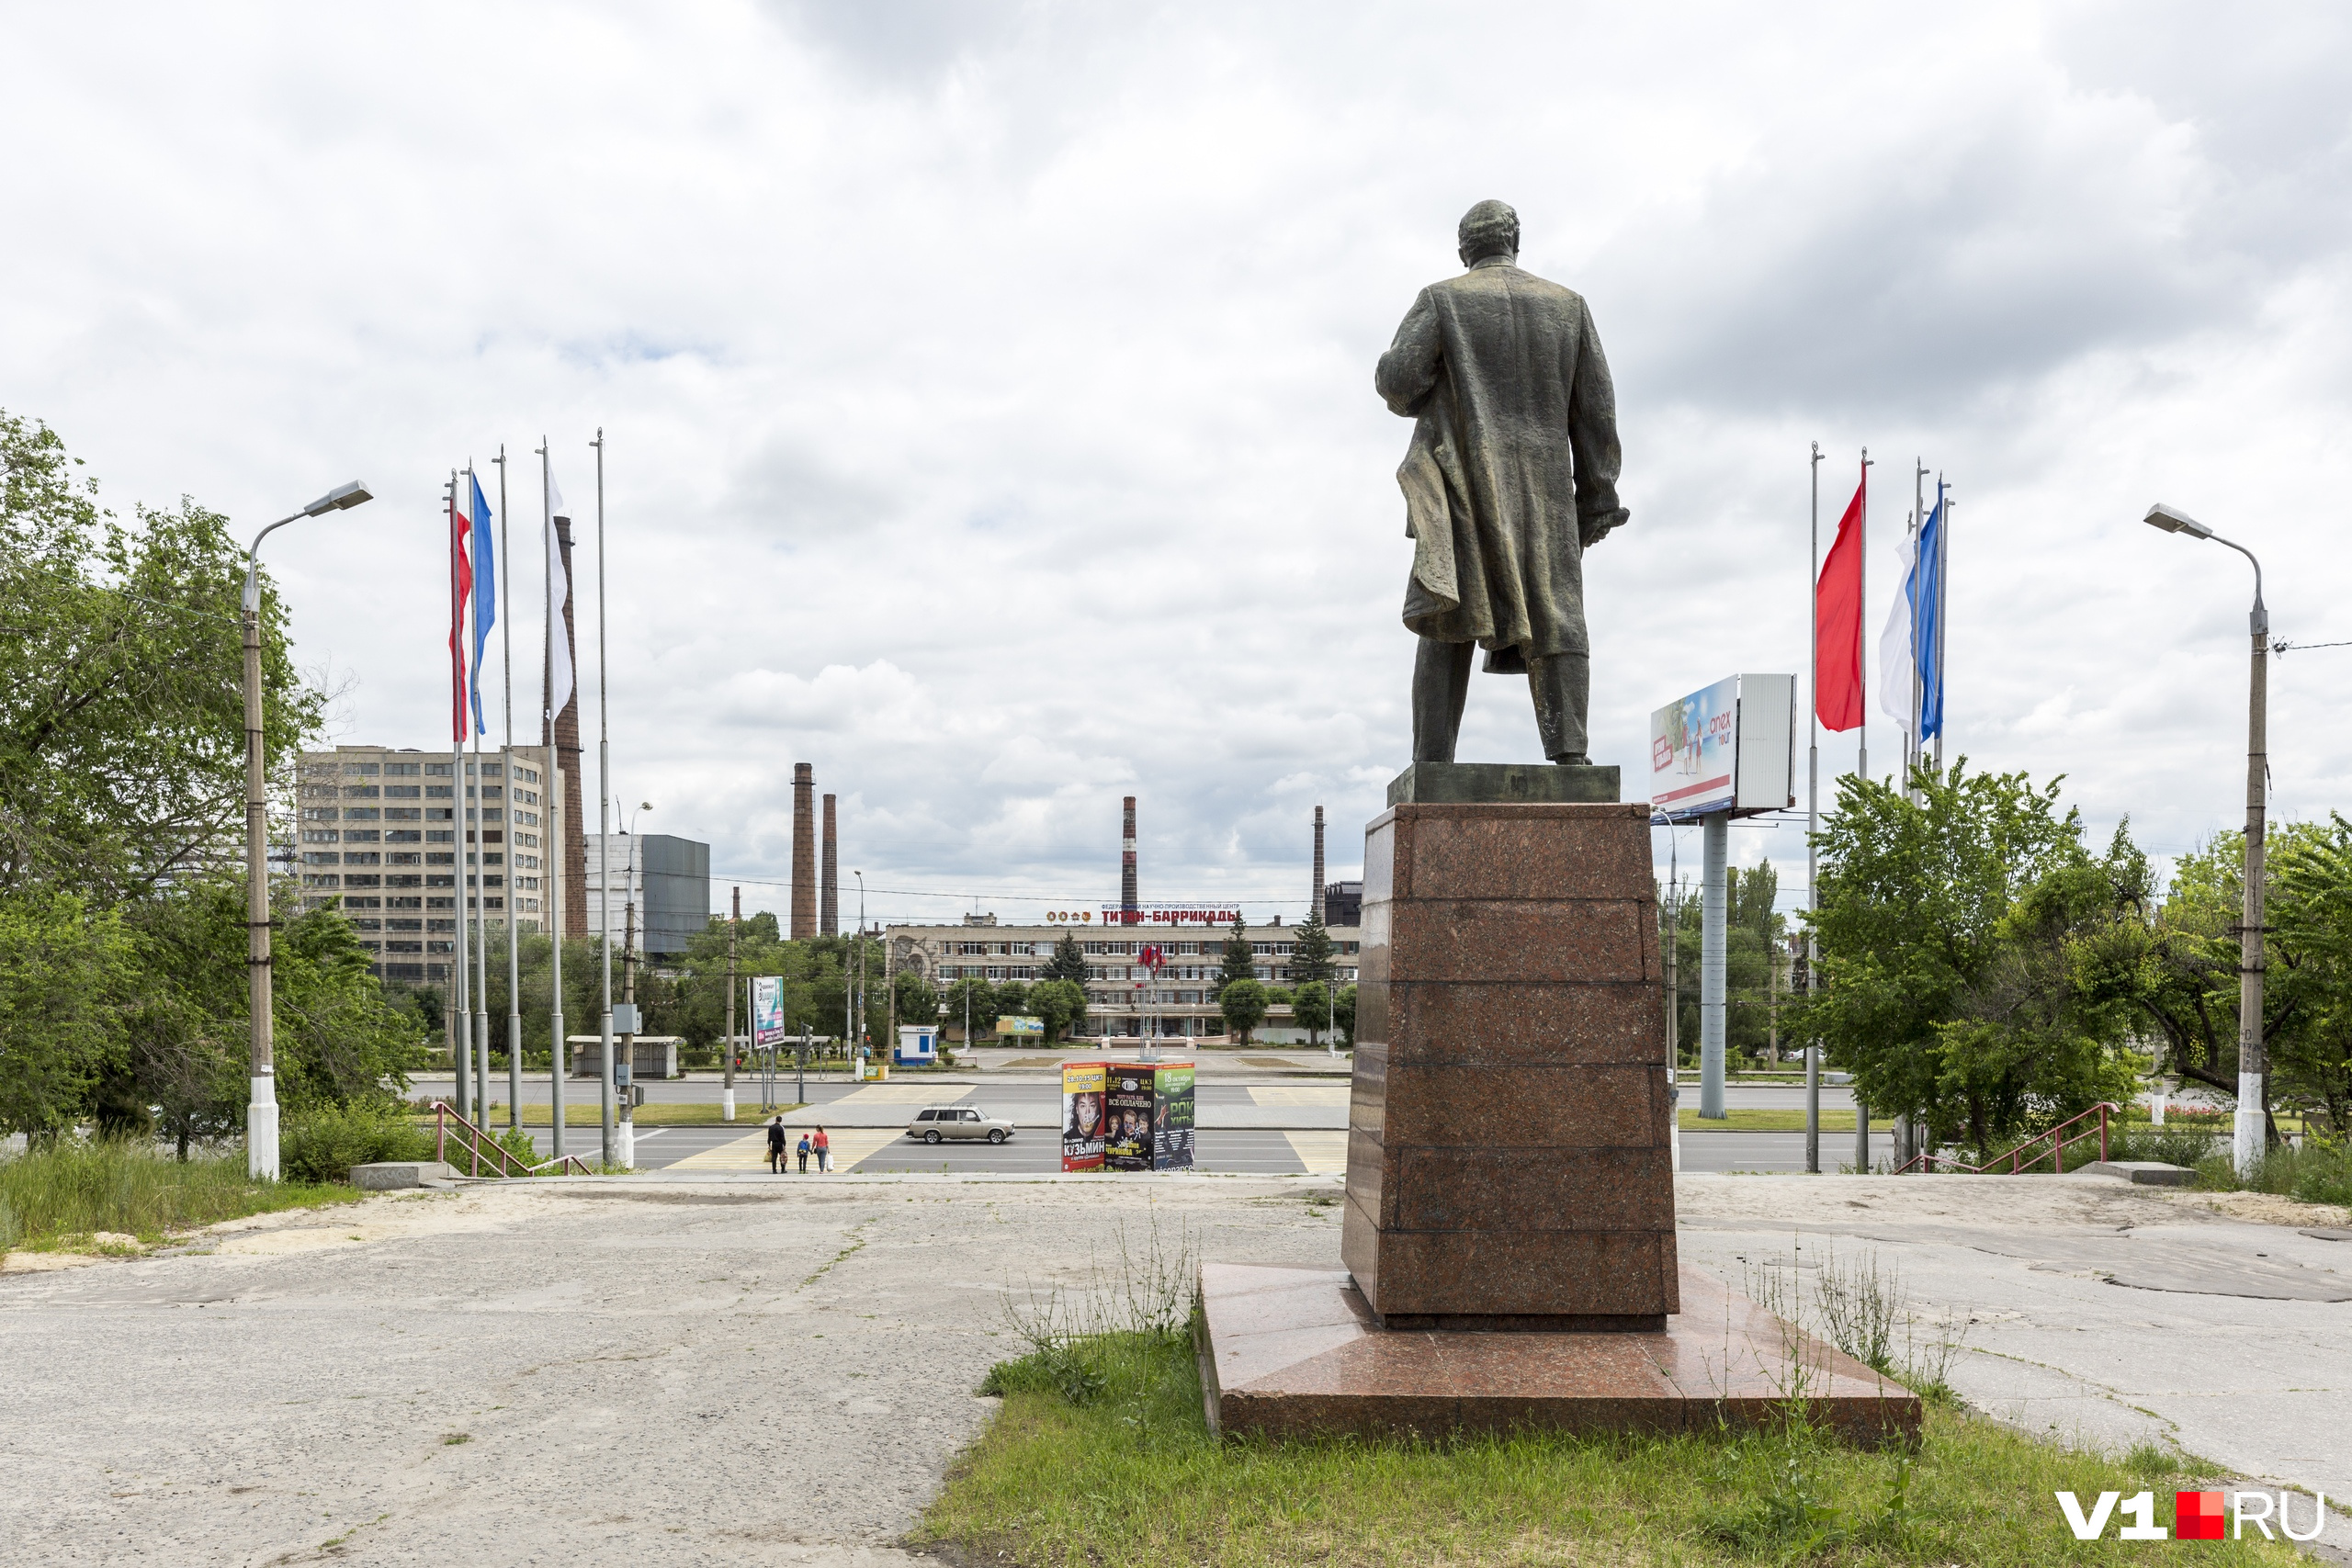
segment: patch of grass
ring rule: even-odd
[[[0,1249],[51,1250],[101,1232],[131,1235],[151,1245],[172,1232],[252,1214],[357,1201],[353,1188],[289,1180],[272,1184],[250,1179],[243,1154],[179,1163],[147,1145],[125,1141],[65,1141],[0,1160]]]
[[[1210,1562],[1227,1568],[1319,1565],[1700,1564],[1805,1562],[1855,1566],[1966,1562],[1973,1568],[2019,1568],[2046,1563],[2144,1563],[2145,1548],[2118,1540],[2075,1543],[2052,1495],[2190,1486],[2188,1461],[2149,1447],[2120,1459],[2062,1450],[1940,1404],[1931,1406],[1917,1452],[1862,1452],[1799,1428],[1744,1437],[1589,1439],[1535,1436],[1423,1444],[1331,1440],[1284,1444],[1214,1442],[1205,1432],[1193,1349],[1183,1332],[1116,1332],[1055,1345],[994,1369],[986,1388],[1005,1401],[991,1428],[959,1461],[912,1539],[956,1547],[971,1562],[1098,1568]],[[2290,1548],[2252,1540],[2199,1546],[2200,1559],[2221,1563],[2294,1563]]]
[[[2226,1138],[2216,1137],[2203,1157],[2191,1161],[2198,1173],[2197,1186],[2207,1190],[2251,1190],[2294,1198],[2299,1201],[2352,1206],[2352,1145],[2312,1141],[2298,1148],[2271,1149],[2253,1173],[2243,1177],[2235,1170]]]
[[[1724,1120],[1702,1120],[1694,1106],[1687,1104],[1677,1111],[1681,1132],[1804,1132],[1806,1115],[1802,1108],[1729,1108]],[[1855,1112],[1850,1110],[1822,1110],[1819,1125],[1823,1133],[1840,1132],[1850,1135],[1855,1131]],[[1873,1116],[1871,1125],[1874,1131],[1892,1131],[1893,1120]]]

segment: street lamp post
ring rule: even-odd
[[[2221,543],[2246,557],[2256,573],[2255,595],[2249,617],[2251,658],[2239,1011],[2239,1088],[2234,1122],[2233,1164],[2241,1176],[2250,1174],[2264,1156],[2267,1140],[2266,1049],[2263,1036],[2265,829],[2267,756],[2267,662],[2268,630],[2259,561],[2253,553],[2172,507],[2156,502],[2143,520],[2163,531]]]
[[[862,872],[854,870],[853,874],[858,884],[859,895],[859,911],[856,948],[856,978],[853,994],[854,998],[853,1015],[855,1026],[849,1050],[851,1063],[856,1063],[856,1050],[863,1046],[865,1020],[865,903]]]
[[[268,534],[291,522],[354,507],[372,498],[363,482],[346,483],[259,532],[250,550],[242,600],[243,712],[246,745],[246,790],[249,953],[249,1009],[251,1026],[251,1090],[247,1124],[248,1176],[275,1180],[279,1176],[278,1111],[274,1091],[270,917],[271,905],[266,866],[266,770],[263,727],[258,551]]]

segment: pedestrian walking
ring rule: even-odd
[[[811,1141],[809,1135],[804,1132],[799,1138],[797,1150],[798,1173],[807,1174],[811,1150]]]
[[[817,1156],[820,1173],[828,1173],[831,1172],[831,1140],[826,1131],[821,1125],[813,1130],[812,1148]]]
[[[780,1114],[768,1125],[766,1141],[771,1173],[784,1174],[784,1157],[786,1142],[786,1134],[782,1127]]]

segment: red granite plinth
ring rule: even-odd
[[[1342,1258],[1377,1320],[1389,1328],[1663,1331],[1678,1305],[1668,1089],[1647,808],[1623,804],[1404,804],[1392,807],[1368,826]]]
[[[1210,1428],[1223,1435],[1289,1438],[1346,1434],[1388,1438],[1554,1431],[1588,1435],[1635,1432],[1664,1434],[1763,1427],[1786,1419],[1798,1401],[1811,1422],[1860,1446],[1917,1441],[1922,1416],[1919,1398],[1695,1269],[1680,1273],[1681,1311],[1663,1332],[1475,1332],[1383,1329],[1346,1271],[1307,1267],[1209,1263],[1201,1268],[1203,1393]]]

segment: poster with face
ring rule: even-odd
[[[1159,1064],[1155,1076],[1152,1169],[1190,1169],[1193,1168],[1195,1108],[1195,1070],[1193,1063]]]
[[[1151,1136],[1155,1097],[1154,1072],[1152,1066],[1120,1065],[1110,1068],[1107,1099],[1109,1130],[1104,1148],[1103,1165],[1108,1168],[1123,1170],[1148,1170],[1153,1168]]]
[[[1062,1170],[1070,1171],[1101,1169],[1103,1164],[1105,1142],[1105,1092],[1108,1069],[1104,1063],[1065,1063],[1063,1068],[1063,1096]]]

